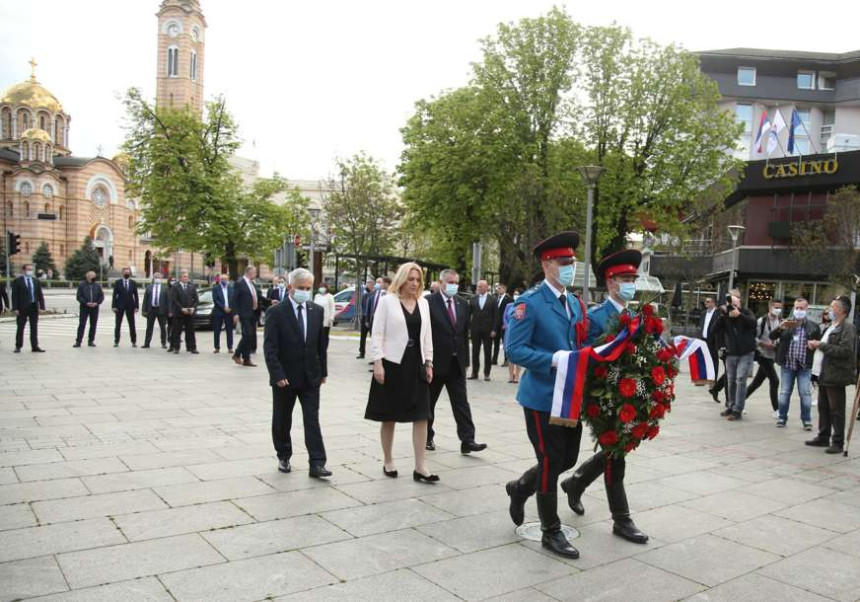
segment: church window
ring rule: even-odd
[[[61,220],[63,219],[64,215],[64,207],[62,206],[60,206],[58,210],[58,219]]]
[[[52,197],[54,193],[53,188],[50,184],[46,184],[43,186],[42,193],[43,191],[43,196],[47,198],[52,198]]]
[[[132,216],[129,216],[128,221],[128,226],[129,230],[133,230],[134,226],[134,221]]]
[[[29,248],[29,244],[30,243],[26,242],[24,244],[24,251],[25,255],[29,255],[30,251]]]
[[[190,71],[190,76],[192,80],[197,80],[197,53],[193,50],[191,54]]]
[[[44,207],[44,213],[51,213],[51,207],[50,203],[46,203]]]
[[[24,182],[20,184],[19,190],[20,194],[25,197],[29,197],[33,190],[32,184],[29,182]]]
[[[40,115],[39,120],[40,125],[40,129],[45,130],[49,129],[47,127],[45,115]]]
[[[29,113],[23,110],[19,115],[21,119],[22,127],[21,131],[25,131],[30,128]]]
[[[169,47],[168,50],[167,61],[168,77],[177,77],[179,72],[179,51],[178,47]]]
[[[100,207],[106,205],[107,195],[102,187],[98,187],[93,191],[92,197],[95,203]]]
[[[24,207],[25,217],[29,218],[30,216],[30,206],[29,202],[25,202]]]

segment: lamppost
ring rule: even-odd
[[[590,301],[590,292],[589,287],[590,281],[592,241],[594,190],[604,170],[601,166],[581,166],[577,168],[584,180],[587,186],[587,210],[586,225],[583,290],[582,299],[587,306]]]
[[[729,286],[728,288],[729,294],[734,287],[734,276],[737,269],[737,242],[740,234],[745,231],[745,227],[741,225],[729,225],[728,228],[732,241],[732,263],[729,278]]]

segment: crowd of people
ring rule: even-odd
[[[846,388],[856,382],[858,334],[854,324],[848,319],[852,308],[851,298],[843,295],[833,299],[819,324],[809,318],[809,301],[801,297],[794,300],[790,315],[783,314],[787,307],[781,299],[769,299],[767,313],[757,318],[750,309],[742,306],[740,291],[734,288],[719,306],[714,297],[707,298],[699,323],[700,337],[706,341],[717,372],[722,359],[723,373],[709,391],[715,402],[720,402],[719,395],[725,389],[725,405],[721,415],[731,421],[742,421],[747,398],[767,380],[776,427],[783,428],[788,424],[791,398],[796,384],[800,399],[800,422],[805,431],[813,431],[812,407],[817,404],[819,421],[816,435],[805,444],[824,448],[830,454],[842,453],[845,440],[846,414]],[[756,363],[758,368],[751,385],[746,385]],[[813,401],[813,387],[818,389],[817,401]]]

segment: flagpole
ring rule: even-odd
[[[779,139],[779,134],[782,132],[775,132],[772,125],[771,131],[778,146],[782,152],[784,156],[789,156],[783,148]],[[779,109],[779,105],[777,104],[775,109],[775,113],[779,115],[785,125],[785,121],[781,114]],[[776,123],[776,119],[774,119],[774,124]],[[768,158],[770,154],[770,150],[768,156]]]

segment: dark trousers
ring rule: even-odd
[[[846,403],[846,390],[844,386],[835,386],[819,385],[818,411],[819,417],[819,428],[818,439],[823,440],[830,440],[833,446],[840,447],[844,446]]]
[[[456,357],[452,357],[451,364],[447,373],[440,377],[436,372],[430,386],[431,406],[430,417],[428,421],[428,441],[433,441],[435,434],[433,426],[436,404],[443,388],[447,389],[448,395],[457,427],[457,434],[461,442],[472,442],[475,438],[475,429],[468,400],[466,384],[466,376]]]
[[[325,349],[327,350],[329,345],[330,337],[330,333],[331,327],[326,325],[323,329],[323,333],[325,344]]]
[[[26,307],[19,308],[19,313],[17,317],[16,346],[19,349],[23,347],[23,337],[25,324],[29,321],[30,329],[30,338],[31,348],[38,348],[38,325],[39,309],[37,303],[32,303]]]
[[[214,349],[220,349],[220,334],[223,327],[225,331],[228,349],[233,349],[233,314],[225,312],[217,308],[213,314]]]
[[[186,350],[191,351],[196,350],[196,338],[194,328],[194,320],[193,315],[187,315],[182,313],[174,314],[173,348],[176,350],[180,349],[181,343],[182,332],[185,331],[185,338]]]
[[[555,493],[557,489],[557,483],[560,474],[573,467],[577,462],[582,432],[582,422],[573,428],[549,423],[550,412],[542,412],[523,407],[525,416],[528,435],[534,449],[538,463],[537,476],[535,480],[535,490],[539,493]],[[533,491],[522,491],[530,496]]]
[[[480,370],[481,365],[480,356],[483,347],[484,365],[484,373],[485,377],[489,377],[491,372],[492,358],[492,339],[488,333],[473,333],[471,337],[472,343],[472,374],[477,375]]]
[[[283,387],[273,386],[272,438],[277,457],[281,460],[290,460],[293,451],[290,432],[292,423],[292,414],[297,397],[302,407],[304,433],[304,441],[309,457],[309,464],[323,466],[326,462],[326,454],[320,427],[319,420],[320,387],[301,388]]]
[[[86,327],[87,321],[89,321],[89,328],[88,343],[94,343],[99,313],[99,307],[89,307],[85,305],[80,307],[79,322],[76,339],[76,343],[80,344],[82,342]]]
[[[752,382],[747,389],[747,400],[753,392],[767,379],[769,382],[771,404],[774,411],[778,410],[779,379],[775,369],[775,360],[758,355],[757,360],[759,367]]]
[[[362,321],[360,332],[359,355],[364,356],[366,352],[366,340],[368,335],[370,331],[369,327]]]
[[[167,336],[169,343],[171,350],[173,346],[174,337],[174,333],[176,322],[174,316],[168,316],[167,321]]]
[[[503,350],[504,356],[504,361],[506,361],[506,352],[502,343],[503,342],[502,338],[501,329],[497,330],[497,336],[493,340],[493,350],[492,361],[493,365],[497,365],[500,348]]]
[[[240,316],[239,320],[242,334],[241,339],[235,350],[235,356],[241,356],[243,360],[250,360],[250,354],[255,351],[257,344],[256,319],[253,315],[249,317]]]
[[[130,337],[133,344],[136,343],[137,337],[136,333],[135,314],[133,306],[122,309],[116,309],[115,318],[115,343],[119,343],[121,335],[121,330],[123,318],[126,318],[129,328]]]
[[[150,310],[146,318],[146,330],[144,343],[145,347],[150,345],[153,333],[155,321],[158,321],[160,332],[160,342],[163,347],[166,343],[166,317],[162,314],[157,314]]]

